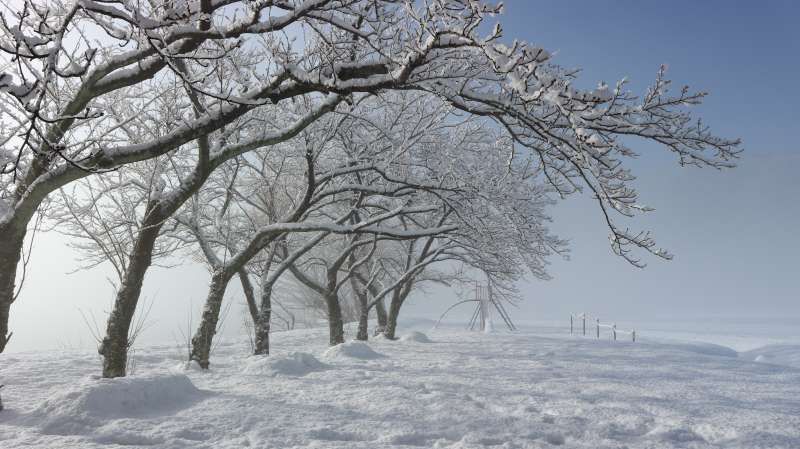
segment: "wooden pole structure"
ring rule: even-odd
[[[573,316],[571,313],[570,318],[570,333],[572,336],[573,332]]]
[[[481,331],[487,331],[487,316],[488,312],[487,301],[487,297],[485,289],[483,287],[479,287],[480,298],[481,316]]]
[[[616,324],[613,324],[612,326],[612,330],[613,340],[616,341],[617,339]]]
[[[486,321],[488,325],[490,322],[490,316],[491,312],[490,308],[490,304],[494,304],[492,288],[491,283],[491,279],[487,273],[487,278],[486,291],[487,295],[485,303],[486,315]]]
[[[596,320],[596,336],[598,340],[600,337],[600,321],[598,317]]]
[[[585,312],[582,316],[582,326],[583,336],[586,336],[586,316]]]

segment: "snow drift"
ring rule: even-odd
[[[384,355],[376,352],[366,343],[359,341],[350,341],[332,347],[325,351],[324,356],[327,359],[333,360],[340,359],[352,359],[367,360],[383,358],[386,357]]]
[[[740,353],[740,357],[749,360],[762,363],[766,363],[789,366],[793,367],[800,368],[800,345],[788,344],[773,344],[752,350]]]
[[[665,342],[660,344],[660,347],[664,349],[669,348],[676,350],[689,352],[704,355],[723,357],[738,357],[739,353],[733,349],[725,346],[711,343],[692,341],[690,342]]]
[[[432,343],[428,336],[421,332],[414,331],[400,337],[400,341],[407,341],[421,343]]]
[[[311,354],[302,352],[292,352],[285,355],[255,356],[249,358],[243,372],[244,374],[253,375],[260,375],[275,376],[279,375],[292,376],[303,376],[312,372],[324,370],[330,368]]]
[[[168,374],[166,375],[134,376],[111,379],[89,378],[71,388],[54,394],[40,404],[30,416],[42,426],[43,433],[58,434],[83,433],[83,428],[97,425],[98,421],[125,418],[149,418],[172,414],[203,399],[207,395],[194,386],[190,379],[184,374]]]

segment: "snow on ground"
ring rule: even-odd
[[[367,360],[384,358],[385,356],[373,350],[367,343],[360,341],[346,341],[348,342],[331,347],[324,352],[323,357],[327,360],[337,361],[336,360],[346,361],[350,359]]]
[[[745,359],[757,362],[791,366],[800,368],[800,345],[790,344],[773,344],[741,353],[740,356]]]
[[[409,341],[421,343],[431,343],[431,340],[423,332],[413,331],[409,333],[401,336],[400,339],[402,341]]]
[[[267,358],[248,357],[246,341],[221,343],[214,354],[210,373],[187,368],[179,361],[186,348],[152,346],[136,350],[136,374],[124,379],[98,380],[98,356],[84,352],[33,352],[0,355],[0,381],[7,410],[0,412],[0,446],[4,449],[130,447],[185,448],[544,448],[800,448],[800,368],[751,361],[761,356],[787,360],[799,353],[788,350],[741,354],[719,345],[612,342],[579,337],[540,335],[536,329],[486,334],[453,328],[430,330],[428,326],[397,341],[350,342],[329,350],[325,329],[300,330],[273,334],[274,354]]]
[[[275,354],[270,357],[252,356],[246,361],[246,365],[243,370],[243,374],[261,376],[259,375],[275,376],[279,375],[294,376],[302,376],[312,372],[327,369],[329,366],[319,361],[316,357],[311,354],[300,352],[292,352],[287,354]]]

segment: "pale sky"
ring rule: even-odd
[[[676,255],[672,262],[649,258],[646,270],[636,269],[611,253],[599,209],[587,198],[572,198],[553,209],[555,233],[571,241],[571,260],[552,260],[553,281],[523,283],[524,304],[512,312],[520,320],[561,319],[570,313],[586,311],[616,321],[697,320],[703,318],[800,317],[800,288],[797,283],[800,215],[799,146],[794,122],[800,97],[795,84],[800,77],[800,39],[796,30],[800,9],[795,2],[674,1],[670,2],[604,1],[537,2],[506,0],[507,14],[502,18],[506,39],[519,38],[558,52],[555,61],[565,66],[584,68],[580,81],[590,85],[627,76],[638,93],[653,79],[660,64],[669,64],[669,76],[678,85],[687,84],[712,94],[697,111],[718,135],[743,138],[745,151],[737,169],[722,172],[681,168],[667,151],[653,145],[634,145],[642,157],[632,164],[643,203],[657,210],[630,223],[631,227],[651,229],[661,245]],[[66,247],[63,236],[42,235],[36,246],[27,283],[19,301],[12,306],[11,327],[15,334],[8,351],[93,346],[92,338],[80,315],[94,315],[102,329],[113,296],[103,268],[68,275],[76,266],[76,254]],[[143,296],[154,303],[143,341],[174,343],[190,313],[199,316],[209,276],[203,267],[189,264],[169,270],[155,269],[148,273]],[[436,317],[456,298],[439,288],[429,295],[416,297],[406,313]],[[237,309],[228,317],[228,332],[239,331],[241,318]],[[235,279],[227,297],[239,304],[242,300]]]

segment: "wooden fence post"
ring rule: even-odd
[[[578,316],[581,318],[582,333],[583,337],[587,335],[587,314],[585,313]],[[617,326],[614,322],[613,324],[604,326],[611,328],[611,336],[614,341],[617,341]],[[601,324],[599,318],[595,318],[596,339],[600,339],[600,332]],[[575,315],[570,314],[570,335],[574,335]],[[632,342],[636,342],[636,329],[630,331]],[[628,331],[624,329],[623,333],[627,333]]]

